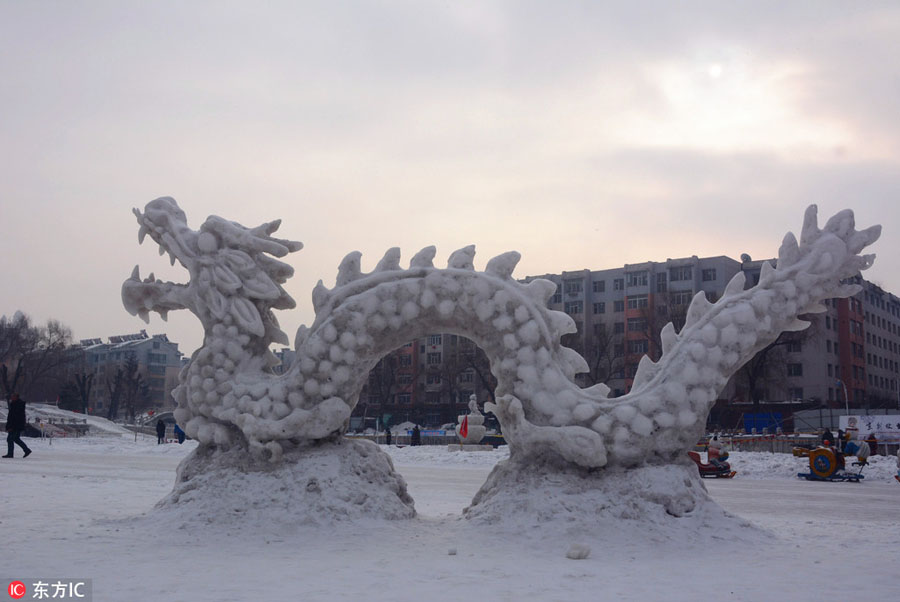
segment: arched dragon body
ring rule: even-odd
[[[279,221],[251,229],[212,216],[195,232],[173,199],[163,198],[150,202],[143,213],[135,210],[141,229],[191,272],[188,285],[140,279],[137,270],[122,286],[126,309],[147,319],[147,312],[188,308],[200,318],[205,330],[204,342],[182,374],[176,415],[189,435],[207,444],[227,445],[247,442],[254,448],[266,447],[277,460],[284,444],[342,434],[370,370],[390,350],[430,332],[447,332],[469,337],[486,352],[497,380],[496,403],[487,407],[498,416],[513,455],[521,457],[549,452],[585,468],[673,462],[702,435],[707,414],[732,373],[782,332],[806,327],[796,316],[823,310],[822,299],[852,296],[860,287],[841,283],[871,265],[874,257],[858,255],[881,234],[879,226],[856,232],[851,211],[838,212],[820,231],[814,206],[807,210],[799,243],[789,232],[781,247],[776,268],[765,262],[758,285],[747,289],[741,272],[727,285],[723,297],[712,305],[701,292],[693,299],[680,334],[669,324],[662,331],[663,355],[658,363],[643,357],[630,394],[610,400],[605,385],[582,389],[573,383],[574,374],[588,369],[581,355],[560,345],[560,337],[576,330],[570,316],[546,307],[557,286],[543,279],[522,284],[511,277],[520,255],[512,251],[491,259],[482,272],[473,269],[474,246],[451,253],[446,269],[433,267],[434,247],[423,249],[402,269],[398,249],[389,250],[371,273],[361,272],[359,253],[350,253],[340,265],[334,289],[319,283],[312,293],[317,318],[309,328],[301,327],[295,341],[296,359],[287,374],[273,375],[270,344],[288,342],[271,311],[295,306],[281,285],[293,274],[290,267],[274,258],[301,249],[300,243],[272,238]]]

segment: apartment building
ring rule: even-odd
[[[557,283],[557,290],[548,303],[549,308],[567,313],[573,318],[578,329],[577,334],[567,335],[563,342],[583,355],[591,369],[590,373],[579,376],[580,384],[588,386],[602,381],[611,387],[612,395],[619,396],[629,392],[640,358],[646,354],[656,361],[661,354],[659,332],[667,322],[673,321],[677,329],[682,327],[689,303],[698,292],[703,291],[712,302],[719,298],[729,280],[742,269],[741,263],[724,256],[705,258],[692,257],[668,260],[661,262],[647,262],[598,271],[585,270],[529,277],[524,282],[542,278]]]
[[[178,349],[178,344],[170,341],[165,334],[149,335],[143,330],[134,334],[111,336],[104,342],[100,339],[89,339],[80,341],[80,351],[83,355],[83,363],[87,372],[95,375],[90,398],[90,406],[93,413],[102,414],[108,409],[110,393],[107,384],[114,377],[116,369],[122,367],[128,358],[132,357],[136,360],[139,372],[148,386],[148,402],[150,406],[160,409],[171,409],[176,406],[171,393],[178,383],[178,377],[182,364],[182,354]]]
[[[548,307],[570,314],[578,327],[577,334],[567,336],[563,343],[579,351],[587,360],[592,372],[578,377],[583,386],[605,381],[615,397],[629,392],[641,356],[660,357],[659,331],[669,320],[680,330],[691,299],[701,290],[712,303],[720,298],[728,282],[739,272],[744,272],[747,288],[757,285],[763,261],[754,261],[745,255],[739,261],[723,256],[702,258],[693,257],[650,262],[597,271],[585,270],[525,278],[526,282],[540,277],[557,283],[557,290]],[[751,389],[741,371],[728,382],[721,395],[726,400],[749,402],[754,399],[771,402],[797,401],[863,408],[900,408],[900,299],[858,276],[852,281],[863,286],[863,291],[851,299],[826,299],[824,313],[804,316],[810,323],[808,330],[783,336],[774,348],[766,351],[770,355],[767,367]]]

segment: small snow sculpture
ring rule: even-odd
[[[462,444],[478,444],[484,437],[486,430],[484,424],[484,416],[478,408],[476,395],[472,394],[469,400],[469,414],[458,416],[458,424],[455,429],[457,435]]]
[[[400,249],[390,249],[370,273],[361,272],[361,253],[352,252],[341,261],[333,289],[319,282],[311,294],[317,317],[310,327],[301,327],[295,336],[296,361],[284,375],[272,374],[271,343],[288,344],[271,310],[293,308],[295,303],[282,287],[294,270],[276,259],[301,249],[301,243],[272,237],[281,222],[277,220],[251,229],[212,215],[195,231],[187,226],[186,217],[172,198],[152,200],[142,212],[135,210],[142,240],[147,234],[191,274],[187,285],[140,278],[138,267],[122,287],[125,309],[147,320],[149,310],[164,317],[173,309],[189,308],[204,324],[204,343],[181,374],[175,416],[188,435],[216,449],[244,448],[277,462],[284,452],[313,441],[335,441],[345,430],[370,368],[394,348],[431,332],[449,332],[470,338],[486,352],[498,383],[495,403],[484,406],[497,416],[510,449],[510,466],[521,467],[549,460],[586,470],[684,464],[687,451],[703,432],[707,414],[731,374],[783,331],[806,328],[797,315],[823,311],[822,299],[855,295],[861,287],[844,282],[872,264],[874,256],[858,254],[880,236],[880,225],[856,232],[852,211],[840,211],[819,230],[814,205],[807,209],[799,242],[790,232],[782,242],[776,267],[764,262],[758,285],[746,290],[743,272],[735,275],[715,305],[701,292],[694,297],[680,333],[669,323],[661,332],[663,355],[657,363],[644,356],[628,395],[610,400],[605,384],[581,390],[574,382],[574,374],[588,370],[581,355],[560,344],[560,336],[577,331],[572,317],[546,307],[557,286],[543,279],[524,284],[511,278],[520,254],[511,251],[489,260],[483,272],[473,269],[474,245],[452,252],[446,268],[434,267],[435,247],[427,247],[413,256],[407,269],[400,268]]]

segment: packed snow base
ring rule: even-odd
[[[235,447],[219,452],[201,445],[179,465],[174,490],[156,507],[160,515],[188,524],[215,524],[222,528],[229,527],[237,520],[255,524],[266,520],[289,529],[305,525],[327,524],[333,521],[353,521],[371,517],[390,519],[409,519],[416,515],[412,498],[408,495],[404,478],[395,472],[391,458],[374,443],[364,440],[339,439],[335,441],[309,443],[302,448],[286,452],[282,462],[271,463]]]
[[[390,350],[430,332],[450,332],[470,338],[486,352],[497,380],[496,403],[484,406],[498,417],[510,448],[511,462],[491,480],[477,502],[503,498],[499,489],[516,487],[518,471],[538,487],[572,471],[592,482],[605,478],[635,478],[620,468],[636,468],[646,474],[650,465],[670,466],[669,482],[686,484],[670,491],[666,510],[675,517],[704,502],[680,476],[685,470],[684,452],[703,434],[706,415],[731,374],[783,331],[807,327],[796,316],[823,310],[822,299],[854,295],[860,287],[840,283],[871,265],[874,257],[857,255],[880,236],[880,226],[856,232],[852,211],[838,212],[820,231],[814,205],[807,210],[799,243],[789,232],[780,248],[777,267],[764,264],[758,285],[746,290],[742,272],[728,284],[721,299],[712,305],[701,292],[693,299],[680,334],[669,324],[661,331],[663,355],[657,364],[643,357],[628,396],[608,400],[604,384],[581,390],[573,381],[576,373],[588,370],[583,357],[560,344],[560,337],[577,330],[571,317],[546,306],[557,285],[544,279],[522,284],[511,277],[520,255],[512,251],[491,259],[483,272],[474,270],[474,245],[451,253],[446,268],[434,268],[435,248],[427,247],[413,257],[407,270],[400,267],[400,250],[390,249],[371,273],[362,273],[359,252],[351,252],[340,265],[334,289],[319,283],[312,292],[316,318],[311,327],[300,327],[295,339],[296,361],[284,375],[273,375],[270,344],[288,342],[271,311],[296,305],[281,286],[294,271],[276,258],[301,249],[301,243],[272,237],[280,220],[251,229],[212,215],[194,232],[173,198],[152,200],[142,212],[135,210],[142,240],[147,234],[188,270],[191,280],[185,285],[140,278],[137,268],[121,290],[127,310],[146,319],[149,313],[189,308],[204,325],[205,341],[181,375],[176,418],[202,447],[181,470],[194,479],[191,498],[216,494],[215,481],[201,478],[203,471],[222,472],[246,451],[255,457],[250,470],[262,471],[261,457],[276,464],[313,462],[308,443],[334,444],[345,430],[369,372]],[[373,495],[397,496],[390,462],[368,458],[359,463],[383,468],[385,474],[371,482],[387,488]],[[361,481],[357,500],[368,496],[375,485]],[[377,516],[395,516],[394,511],[372,504]],[[589,471],[608,466],[606,476]]]
[[[862,484],[814,483],[796,478],[808,461],[785,454],[733,452],[729,460],[739,472],[735,479],[703,481],[714,501],[754,527],[740,527],[715,515],[673,518],[647,529],[634,529],[636,520],[599,521],[583,533],[560,521],[539,522],[532,514],[510,512],[504,523],[490,524],[458,518],[494,464],[509,456],[503,447],[492,453],[451,453],[439,446],[386,448],[415,498],[419,518],[396,521],[348,521],[284,528],[277,515],[257,513],[226,526],[181,522],[177,508],[148,512],[171,489],[176,466],[197,443],[157,445],[155,435],[134,442],[134,435],[28,442],[35,451],[29,458],[0,461],[0,480],[7,485],[0,525],[8,542],[17,542],[4,557],[2,576],[92,578],[95,600],[131,602],[154,600],[209,602],[226,600],[389,601],[482,599],[595,601],[600,600],[691,602],[707,599],[737,601],[828,599],[888,599],[900,586],[895,549],[900,535],[900,486],[893,480],[894,458],[875,456]],[[590,549],[586,558],[577,561],[566,556],[578,545]]]

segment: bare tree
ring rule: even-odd
[[[469,368],[473,370],[484,390],[488,393],[491,402],[496,402],[495,391],[497,385],[497,381],[490,369],[490,362],[484,351],[480,347],[474,346],[474,352],[464,354],[465,361]]]
[[[802,342],[810,337],[810,328],[804,331],[792,332],[783,332],[770,344],[761,350],[738,371],[737,376],[738,385],[744,387],[753,405],[753,413],[759,413],[759,407],[766,391],[783,387],[786,379],[786,370],[785,351],[788,345]]]
[[[70,329],[58,321],[49,319],[45,326],[35,326],[23,312],[17,312],[12,319],[0,316],[0,385],[8,401],[13,392],[20,391],[25,397],[43,387],[50,386],[58,391],[64,379],[60,374],[73,359],[70,349],[72,337]]]
[[[148,407],[149,397],[149,387],[139,369],[138,363],[134,355],[129,355],[125,360],[122,371],[122,400],[126,414],[130,421],[134,421],[135,416],[138,412]]]
[[[623,369],[623,357],[616,354],[616,345],[622,345],[623,336],[619,334],[613,334],[603,323],[599,323],[594,326],[594,335],[590,340],[586,348],[581,342],[581,338],[575,335],[566,335],[563,339],[562,343],[580,353],[588,363],[589,371],[586,375],[590,385],[609,382],[617,372]]]
[[[107,419],[111,420],[115,420],[119,411],[119,407],[124,391],[124,370],[122,366],[117,366],[114,374],[111,378],[107,378],[105,382],[109,398],[109,402],[107,410]]]
[[[82,372],[67,382],[60,393],[59,407],[87,414],[89,405],[90,395],[95,374]]]

